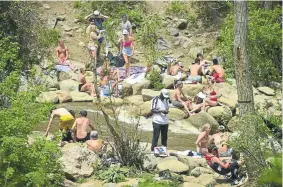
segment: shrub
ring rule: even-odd
[[[164,88],[164,86],[166,85],[162,84],[162,78],[160,74],[157,70],[153,69],[149,72],[148,78],[150,81],[150,83],[154,90],[158,91]]]
[[[113,165],[103,170],[99,170],[95,175],[97,179],[112,183],[116,183],[125,181],[125,177],[126,173],[125,173],[120,169],[120,165]]]

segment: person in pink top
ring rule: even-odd
[[[127,30],[123,30],[123,37],[122,39],[121,37],[120,54],[122,54],[125,61],[126,77],[130,76],[130,72],[129,72],[131,56],[133,55],[134,51],[133,38],[129,36],[129,32]]]

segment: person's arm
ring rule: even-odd
[[[71,129],[73,131],[73,133],[76,128],[76,121],[77,121],[76,119]]]
[[[167,74],[170,75],[171,75],[171,71],[170,73],[171,67],[171,63],[169,63],[167,67]]]
[[[50,118],[46,131],[45,135],[47,138],[48,134],[51,124],[52,121],[54,116],[54,115],[53,111],[50,117]]]
[[[109,16],[104,15],[100,13],[100,16],[105,19],[105,20],[109,18]]]
[[[129,35],[130,33],[130,37],[132,37],[132,26],[130,22],[128,20],[128,27],[130,31]]]
[[[69,50],[67,46],[66,48],[66,60],[68,60],[69,56]]]
[[[134,51],[134,43],[133,39],[131,39],[132,41],[131,47],[132,49],[131,55],[133,55]]]
[[[213,157],[212,160],[213,162],[219,164],[220,167],[226,169],[229,167],[229,162],[223,162],[217,157]]]
[[[89,125],[91,129],[92,130],[96,130],[95,126],[89,121]]]
[[[122,54],[123,44],[123,38],[121,38],[120,41],[120,54]]]
[[[94,14],[90,14],[88,15],[84,18],[85,20],[86,22],[88,18]]]
[[[59,61],[60,61],[59,52],[58,46],[56,49],[56,56]]]
[[[214,135],[212,135],[208,141],[208,145],[212,144],[214,141]]]

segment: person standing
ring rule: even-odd
[[[90,19],[89,20],[89,21],[94,23],[94,25],[98,28],[96,29],[102,30],[103,28],[103,22],[107,20],[110,17],[101,14],[98,10],[96,10],[91,14],[86,16],[85,19],[86,20]]]
[[[123,30],[123,36],[122,40],[120,44],[120,54],[122,54],[125,61],[125,65],[126,77],[129,77],[130,75],[130,66],[131,56],[133,55],[134,51],[134,49],[133,38],[129,36],[129,32],[127,30]]]
[[[129,36],[132,37],[132,26],[130,22],[127,18],[126,14],[123,14],[122,17],[122,21],[120,25],[121,30],[121,34],[122,34],[124,30],[127,30],[129,32]],[[121,35],[121,37],[119,33],[119,37],[117,44],[118,50],[120,50],[120,46],[123,38],[123,35]]]
[[[154,146],[155,148],[158,144],[159,135],[161,132],[161,142],[162,146],[167,147],[167,143],[168,125],[168,121],[169,105],[169,101],[168,103],[169,97],[168,90],[166,89],[162,89],[160,95],[153,98],[152,100],[151,111],[153,114],[152,120],[153,128],[153,134],[151,151],[154,151]]]

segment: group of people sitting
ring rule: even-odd
[[[100,139],[98,139],[98,133],[96,129],[91,122],[87,117],[87,111],[83,110],[79,112],[80,115],[81,116],[75,119],[75,112],[72,110],[68,110],[64,108],[52,108],[50,111],[51,115],[50,118],[45,135],[47,137],[51,126],[51,123],[54,117],[58,117],[60,122],[59,123],[59,128],[62,133],[62,138],[61,142],[63,143],[72,142],[78,142],[85,143],[88,148],[89,149],[93,151],[101,151],[104,145],[104,142]],[[88,131],[91,129],[93,131]]]

